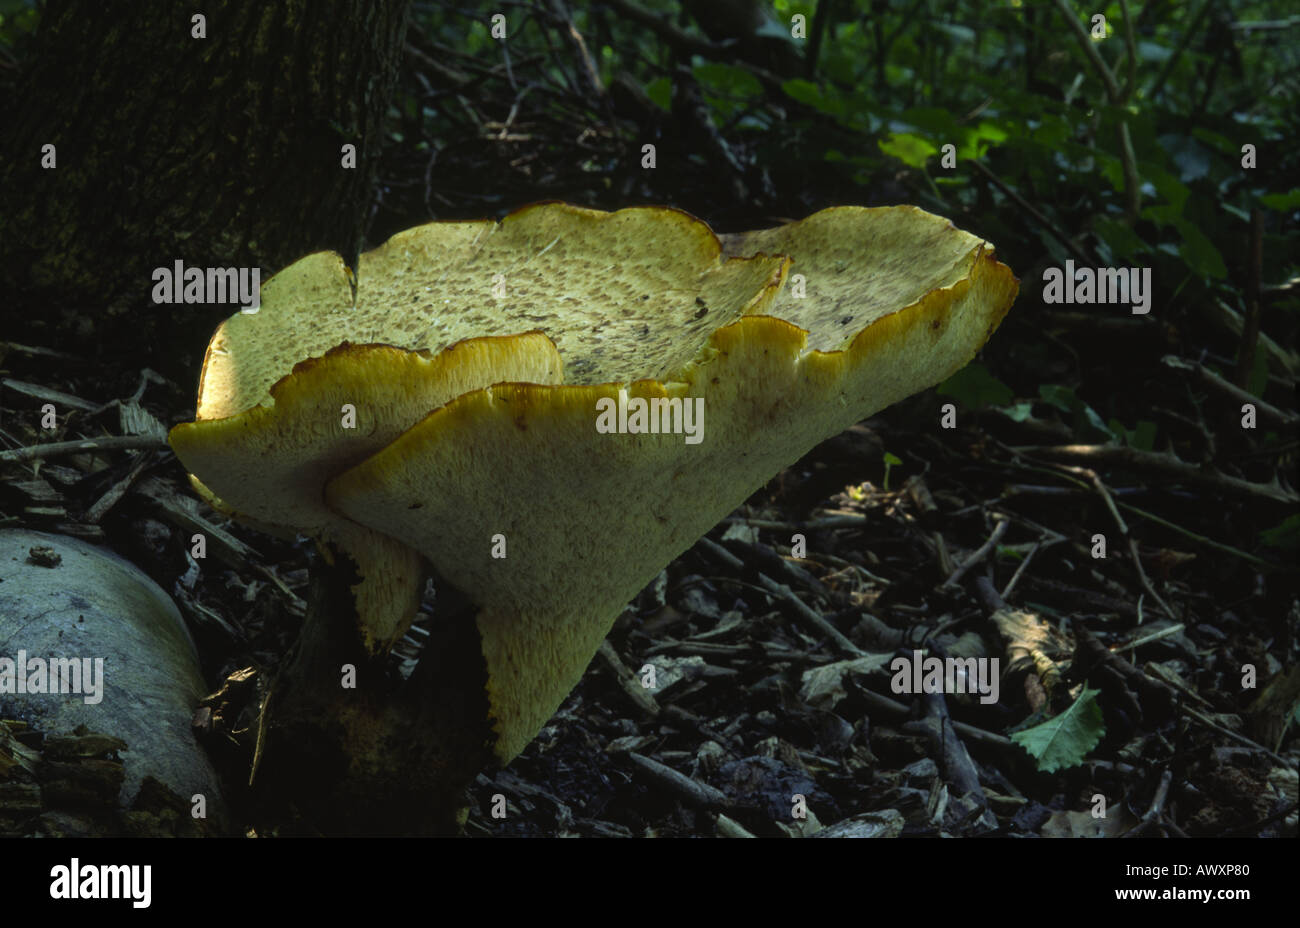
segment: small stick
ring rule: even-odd
[[[85,513],[85,521],[92,524],[97,524],[110,509],[124,496],[127,491],[136,481],[144,471],[150,460],[150,454],[143,452],[138,452],[132,465],[127,474],[108,489]]]
[[[1034,544],[1008,582],[1004,587],[1000,594],[1004,600],[1008,598],[1013,591],[1032,560],[1041,547],[1042,543],[1041,540],[1034,543]]]
[[[1209,489],[1227,495],[1287,503],[1300,502],[1300,495],[1279,486],[1257,483],[1216,472],[1206,472],[1167,453],[1145,452],[1134,448],[1109,445],[1063,445],[1059,446],[1030,446],[1010,447],[1013,453],[1076,461],[1096,466],[1129,468],[1163,478]]]
[[[1293,770],[1297,769],[1295,762],[1289,760],[1247,737],[1218,724],[1185,704],[1181,704],[1180,709],[1190,717],[1201,724],[1241,744],[1261,751],[1276,762]]]
[[[1173,774],[1172,769],[1166,768],[1163,773],[1150,806],[1138,824],[1124,833],[1121,837],[1128,838],[1136,837],[1147,830],[1161,818],[1172,780]]]
[[[1131,504],[1119,501],[1118,506],[1122,509],[1139,517],[1155,523],[1179,534],[1200,545],[1229,554],[1265,569],[1274,570],[1283,569],[1282,565],[1274,563],[1229,545],[1214,540]],[[1023,468],[1035,472],[1048,473],[1076,484],[1083,489],[1085,484],[1075,478],[1059,471],[1021,464]],[[1050,539],[1049,544],[1055,544],[1065,540],[1064,537],[1021,516],[1016,516],[1017,519],[1041,531]],[[1003,444],[1004,449],[1014,454],[1014,450]]]
[[[1087,468],[1068,468],[1089,479],[1095,489],[1105,502],[1121,534],[1127,541],[1131,558],[1142,587],[1160,606],[1169,617],[1177,621],[1178,617],[1165,602],[1152,585],[1142,565],[1137,547],[1136,539],[1132,537],[1128,526],[1120,513],[1112,496],[1104,483],[1095,471]],[[1141,624],[1140,599],[1139,601],[1139,624]]]
[[[1064,0],[1053,0],[1063,19],[1070,28],[1082,49],[1101,79],[1111,103],[1118,104],[1124,102],[1124,97],[1113,72],[1101,56],[1076,14]]]
[[[608,640],[604,640],[600,646],[597,654],[602,658],[617,680],[620,686],[641,713],[651,718],[657,717],[660,712],[660,707],[652,694],[640,682],[622,660]]]
[[[856,657],[866,654],[822,616],[797,597],[788,586],[778,583],[765,575],[759,574],[760,580],[770,593],[790,604],[801,617],[817,631],[835,643],[841,651]]]
[[[743,561],[723,546],[706,537],[701,537],[697,543],[717,559],[731,568],[741,572],[745,566]]]
[[[865,653],[854,644],[822,616],[797,597],[788,586],[777,582],[763,573],[758,573],[758,579],[767,592],[790,604],[800,616],[822,635],[829,638],[843,651],[854,656],[861,656]],[[698,543],[720,560],[737,571],[744,568],[744,562],[718,543],[704,536]]]
[[[1294,427],[1300,424],[1300,416],[1291,411],[1282,409],[1271,404],[1228,381],[1198,362],[1191,362],[1173,355],[1168,355],[1161,359],[1163,363],[1176,369],[1194,372],[1205,384],[1221,392],[1236,402],[1253,404],[1263,418],[1285,427]]]
[[[1121,650],[1129,651],[1131,656],[1137,648],[1161,639],[1175,635],[1183,631],[1186,626],[1182,623],[1177,623],[1112,649],[1117,651]],[[1159,677],[1164,682],[1169,682]]]
[[[741,825],[724,814],[719,813],[715,822],[719,837],[732,838],[755,838],[756,836],[750,832]]]
[[[953,729],[965,738],[982,743],[989,746],[1020,751],[1019,746],[1009,738],[959,721],[952,721]],[[905,717],[911,714],[910,708],[904,704],[871,690],[864,689],[860,692],[869,710],[896,717]]]
[[[940,569],[943,575],[950,578],[956,574],[958,570],[946,545],[946,540],[940,531],[936,530],[931,533],[930,538],[935,549]]]
[[[1081,249],[1062,231],[1044,215],[999,178],[989,169],[977,160],[971,159],[966,162],[978,170],[1005,195],[1033,218],[1050,234],[1069,250],[1073,256],[1083,264],[1091,263]]]
[[[749,518],[728,519],[727,522],[741,522],[758,528],[781,531],[801,531],[857,527],[867,524],[870,520],[866,515],[847,513],[841,513],[821,517],[805,522],[798,522]]]
[[[732,803],[723,792],[707,784],[701,783],[659,762],[635,752],[628,752],[628,756],[635,766],[659,784],[695,806],[728,808]]]
[[[970,569],[980,562],[992,551],[1009,527],[1009,519],[1004,517],[997,520],[994,528],[988,539],[948,577],[942,586],[955,586]]]
[[[70,454],[104,451],[137,450],[153,451],[167,449],[169,446],[164,438],[147,435],[126,435],[124,436],[103,436],[97,438],[45,443],[0,452],[0,463],[23,462]]]
[[[73,395],[39,385],[16,380],[9,378],[0,378],[0,384],[16,392],[30,397],[92,413],[100,410],[103,405],[94,403]]]

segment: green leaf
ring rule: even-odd
[[[645,90],[650,100],[666,112],[671,112],[671,102],[672,88],[671,81],[667,76],[657,78],[646,85]]]
[[[1140,450],[1149,451],[1154,449],[1157,427],[1155,422],[1148,420],[1139,420],[1135,429],[1127,433],[1127,441],[1130,446]]]
[[[931,28],[946,35],[956,43],[973,43],[975,36],[974,30],[969,27],[953,24],[937,22],[930,23]]]
[[[891,121],[891,128],[900,131],[908,127],[919,129],[932,135],[954,136],[960,131],[955,120],[950,112],[941,108],[915,107],[904,111]]]
[[[723,93],[741,96],[756,96],[763,91],[758,80],[750,71],[736,66],[718,63],[703,63],[695,66],[693,73],[697,80],[707,88],[711,88]]]
[[[1043,117],[1041,124],[1032,132],[1032,138],[1053,150],[1073,137],[1073,129],[1069,121],[1058,115],[1048,115]]]
[[[1225,279],[1227,275],[1227,268],[1219,251],[1199,227],[1188,221],[1179,219],[1174,224],[1184,239],[1179,254],[1189,268],[1203,276],[1219,279]]]
[[[813,107],[822,112],[837,118],[843,115],[844,105],[841,100],[832,98],[826,94],[821,86],[808,80],[796,78],[786,81],[782,86],[785,93],[797,101]]]
[[[1300,207],[1300,188],[1293,188],[1286,193],[1272,193],[1260,197],[1260,202],[1268,208],[1279,211],[1288,211]]]
[[[1039,385],[1039,396],[1045,402],[1064,412],[1073,414],[1081,403],[1072,389],[1063,385],[1049,384]]]
[[[1109,438],[1116,438],[1105,422],[1095,410],[1089,405],[1085,404],[1081,404],[1082,408],[1082,413],[1086,422],[1096,430]]]
[[[977,410],[991,405],[1000,406],[1006,405],[1015,395],[1010,388],[993,377],[983,365],[977,362],[972,362],[951,376],[936,388],[937,393],[955,398],[965,406]]]
[[[962,142],[958,145],[958,156],[962,159],[967,159],[983,157],[991,145],[995,146],[1004,142],[1008,139],[1007,131],[995,124],[984,120],[976,127],[957,127]]]
[[[1100,215],[1093,221],[1093,232],[1110,247],[1114,255],[1121,257],[1127,257],[1146,252],[1148,248],[1145,242],[1126,224]]]
[[[1250,213],[1245,210],[1230,203],[1224,202],[1217,204],[1226,212],[1236,218],[1240,221],[1248,224],[1251,220]]]
[[[894,133],[878,142],[880,150],[887,155],[892,156],[915,168],[924,168],[927,159],[938,152],[937,148],[924,138],[910,133]]]
[[[782,39],[793,45],[795,41],[792,37],[791,32],[789,27],[773,19],[765,19],[752,34],[756,36],[764,36],[778,39]]]
[[[902,460],[891,453],[887,452],[883,454],[884,469],[883,482],[883,490],[889,491],[889,478],[892,467],[898,465],[902,465]]]
[[[1098,168],[1100,172],[1110,185],[1113,190],[1120,192],[1125,189],[1125,180],[1123,164],[1121,160],[1107,155],[1103,152],[1098,152]]]
[[[1149,420],[1140,420],[1134,430],[1127,429],[1118,419],[1112,418],[1108,424],[1108,429],[1115,437],[1131,447],[1141,450],[1152,450],[1157,432],[1157,427],[1155,423]]]
[[[1016,422],[1023,422],[1033,418],[1033,406],[1032,402],[1023,402],[1000,408],[999,412]]]
[[[1039,394],[1043,401],[1064,412],[1070,413],[1074,418],[1074,429],[1078,432],[1085,423],[1110,439],[1117,437],[1092,407],[1081,400],[1072,389],[1063,385],[1045,384],[1039,386]]]
[[[1210,169],[1210,151],[1193,137],[1176,133],[1167,133],[1159,137],[1159,142],[1169,153],[1172,160],[1179,169],[1179,178],[1183,183],[1191,182],[1206,176]]]
[[[1032,728],[1011,734],[1011,739],[1022,746],[1035,760],[1039,771],[1048,773],[1079,765],[1087,754],[1098,744],[1105,730],[1101,709],[1095,700],[1100,691],[1085,687],[1078,698],[1061,714]]]
[[[1292,514],[1276,526],[1260,532],[1260,540],[1263,545],[1270,547],[1288,551],[1295,551],[1300,549],[1300,514]]]
[[[1170,217],[1177,217],[1182,215],[1183,207],[1190,193],[1190,189],[1176,177],[1157,165],[1143,162],[1140,167],[1138,175],[1151,181],[1158,193],[1167,201]]]
[[[1136,44],[1140,59],[1144,62],[1152,64],[1158,64],[1162,63],[1172,56],[1173,49],[1161,43],[1143,40],[1139,40]]]
[[[1211,145],[1221,153],[1236,161],[1241,157],[1240,148],[1240,143],[1232,140],[1221,134],[1209,129],[1201,127],[1192,128],[1192,135],[1201,141]]]

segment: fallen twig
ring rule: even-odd
[[[779,583],[760,573],[759,578],[764,587],[772,594],[791,605],[800,616],[814,629],[831,640],[843,652],[856,657],[863,656],[866,652],[859,648],[820,614],[798,598],[788,586]]]
[[[150,454],[141,452],[136,454],[131,467],[126,475],[111,486],[85,513],[85,521],[92,524],[97,524],[103,517],[124,495],[144,471],[150,460]]]
[[[968,571],[983,560],[995,547],[1006,531],[1009,526],[1009,519],[1001,518],[996,521],[994,529],[986,541],[978,549],[950,574],[942,586],[955,586]]]
[[[1004,587],[1000,594],[1004,600],[1011,595],[1022,576],[1035,556],[1042,546],[1042,540],[1035,542],[1033,546],[1023,559],[1011,578]]]
[[[1204,471],[1167,453],[1147,452],[1135,448],[1112,445],[1066,445],[1062,446],[1024,446],[1011,448],[1015,453],[1076,461],[1107,467],[1129,468],[1173,481],[1199,486],[1227,495],[1289,503],[1300,502],[1300,495],[1279,486],[1260,484],[1212,471]]]
[[[0,378],[0,385],[31,398],[72,408],[87,412],[98,412],[104,406],[70,394],[39,385],[7,378]]]
[[[44,443],[0,452],[0,463],[23,462],[64,455],[104,451],[139,450],[150,451],[168,449],[166,439],[146,435],[125,435],[121,436],[106,436],[68,441]]]
[[[663,787],[674,793],[684,800],[693,805],[706,808],[728,808],[732,805],[726,794],[714,787],[697,781],[659,762],[635,752],[628,752],[627,756],[637,768]]]
[[[652,694],[641,683],[624,663],[608,640],[601,643],[597,653],[613,673],[621,688],[641,713],[651,718],[657,717],[660,712],[660,707]]]
[[[1282,409],[1271,404],[1228,381],[1198,362],[1191,362],[1173,355],[1168,355],[1161,359],[1163,363],[1172,368],[1193,372],[1208,386],[1221,392],[1236,402],[1253,404],[1261,417],[1284,427],[1295,427],[1300,424],[1300,415],[1292,411]]]

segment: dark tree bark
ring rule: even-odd
[[[215,324],[235,306],[154,305],[150,297],[152,268],[171,265],[262,268],[263,278],[310,252],[333,248],[352,262],[360,244],[373,189],[383,125],[402,51],[409,0],[213,0],[196,9],[165,0],[50,0],[44,11],[36,48],[9,109],[11,123],[0,136],[0,270],[6,282],[6,333],[54,345],[121,353],[175,373],[194,370]],[[42,145],[56,145],[57,168],[41,169]],[[343,168],[341,145],[356,145],[356,169]],[[206,15],[206,38],[192,38],[194,13]]]

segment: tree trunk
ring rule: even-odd
[[[264,278],[310,252],[333,248],[351,262],[359,249],[374,183],[383,126],[403,48],[408,0],[214,0],[195,10],[167,0],[50,0],[44,11],[35,53],[25,69],[0,142],[0,272],[5,276],[9,336],[139,359],[174,373],[195,371],[212,328],[236,306],[155,305],[151,299],[154,267],[260,267]],[[355,170],[342,167],[342,145],[356,145]],[[57,167],[42,168],[43,145],[55,145]],[[194,14],[205,15],[206,38],[195,38]]]

